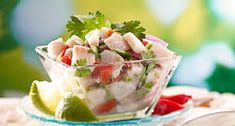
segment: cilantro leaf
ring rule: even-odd
[[[114,30],[121,33],[122,35],[128,32],[132,32],[135,36],[141,40],[145,37],[145,34],[143,32],[146,30],[141,26],[140,25],[140,21],[127,21],[129,22],[125,22],[122,24],[117,23],[119,24],[111,24],[111,26],[110,27]]]
[[[115,52],[121,56],[125,59],[126,59],[130,60],[131,58],[131,54],[128,52],[126,52],[122,50],[115,50]]]
[[[79,66],[83,66],[87,65],[87,60],[85,59],[79,59],[81,60],[77,60],[76,65]]]
[[[144,47],[148,50],[150,50],[153,46],[153,44],[149,43]]]
[[[101,48],[100,50],[99,46],[91,46],[89,52],[89,53],[93,53],[95,55],[96,59],[100,59],[101,57],[100,52],[101,54]]]
[[[146,82],[143,86],[145,87],[143,88],[150,89],[151,89],[153,85],[153,83],[149,82],[147,84]]]
[[[147,59],[156,58],[156,56],[153,51],[145,51],[141,53],[142,60],[143,59]]]
[[[142,98],[145,96],[146,96],[147,93],[149,93],[149,90],[143,87],[142,87],[138,89],[135,93],[137,97]]]
[[[89,68],[85,67],[80,67],[82,68],[78,68],[76,71],[76,75],[79,77],[85,77],[90,75],[91,71]]]
[[[85,39],[85,35],[92,30],[97,29],[97,28],[100,29],[102,27],[108,27],[110,26],[108,21],[106,20],[104,16],[101,12],[97,11],[96,13],[89,13],[89,15],[85,17],[79,17],[81,18],[74,16],[70,16],[71,20],[69,21],[68,22],[66,26],[71,35],[76,35],[80,37],[80,38],[84,40]]]
[[[91,71],[87,66],[84,65],[87,65],[87,60],[85,59],[80,59],[79,61],[78,59],[75,65],[76,66],[82,66],[78,68],[77,67],[75,74],[79,77],[85,77],[90,75]]]

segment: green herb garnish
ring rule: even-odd
[[[89,76],[91,72],[90,69],[89,69],[86,67],[81,67],[82,68],[78,68],[76,71],[76,75],[79,77],[84,77]]]
[[[127,76],[123,76],[123,81],[125,81],[129,82],[133,80],[131,77]]]
[[[149,51],[145,51],[141,53],[142,60],[143,59],[147,59],[156,58],[156,56],[153,51],[147,50]]]
[[[129,22],[125,22],[121,24],[119,23],[115,23],[117,24],[112,23],[110,27],[114,30],[121,33],[123,35],[128,32],[132,32],[135,36],[141,40],[145,37],[145,34],[143,32],[146,30],[141,26],[140,25],[140,21],[127,21]]]
[[[105,18],[103,14],[98,11],[95,13],[89,13],[89,15],[87,17],[79,18],[75,16],[70,16],[71,20],[69,21],[68,22],[66,26],[68,30],[71,34],[72,35],[76,35],[80,37],[80,38],[84,40],[85,39],[85,35],[92,30],[99,28],[97,29],[99,29],[103,27],[109,27],[110,25],[110,24]]]
[[[144,47],[148,50],[150,50],[153,46],[153,44],[149,43]]]
[[[148,93],[149,93],[149,90],[143,87],[140,88],[135,92],[137,97],[142,98]]]
[[[144,88],[149,89],[151,89],[153,85],[151,82],[147,82],[149,83],[145,83],[144,86],[143,84]]]
[[[85,77],[90,75],[91,71],[87,66],[84,65],[87,65],[87,60],[85,59],[80,59],[79,61],[78,59],[75,65],[76,66],[81,66],[75,70],[77,71],[75,72],[78,77]]]
[[[100,53],[101,53],[101,49],[97,46],[91,46],[89,52],[89,53],[93,53],[95,55],[96,59],[100,59],[101,58]]]
[[[105,86],[104,88],[106,92],[106,99],[109,100],[110,100],[114,97],[109,87]]]
[[[141,72],[140,77],[141,75],[140,80],[140,82],[138,86],[139,87],[144,84],[145,84],[146,78],[149,72],[153,70],[155,68],[156,64],[153,60],[151,63],[143,64],[145,65],[142,71]],[[154,51],[148,51],[150,50],[146,51],[145,51],[142,53],[141,54],[142,59],[149,59],[156,58],[156,55],[152,52]]]
[[[128,60],[131,58],[131,54],[128,52],[127,52],[120,50],[116,50],[114,51],[125,59],[129,59]]]
[[[149,63],[147,66],[146,73],[148,73],[154,69],[156,65],[156,63]]]
[[[87,60],[85,59],[80,59],[79,61],[78,59],[75,65],[78,66],[83,66],[87,65]]]
[[[137,37],[141,40],[145,37],[145,34],[143,32],[146,30],[141,26],[140,25],[140,21],[129,21],[122,23],[111,23],[107,20],[105,18],[104,14],[100,13],[102,12],[97,11],[96,13],[89,13],[89,15],[85,16],[75,17],[77,16],[70,16],[71,20],[69,21],[68,22],[66,26],[71,35],[76,35],[80,37],[81,39],[85,40],[85,35],[92,30],[99,28],[97,29],[99,29],[103,27],[110,27],[115,31],[120,33],[123,35],[126,33],[131,32]]]

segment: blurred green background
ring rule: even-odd
[[[89,12],[94,12],[98,10],[105,14],[107,18],[113,21],[139,20],[149,33],[161,38],[169,43],[169,48],[184,56],[182,61],[171,81],[169,86],[178,85],[191,85],[199,87],[205,87],[211,90],[215,90],[221,92],[235,92],[235,0],[144,0],[62,0],[1,0],[0,2],[0,96],[20,96],[25,94],[29,89],[31,82],[36,79],[43,80],[48,78],[34,52],[35,46],[45,44],[54,39],[65,34],[66,30],[65,25],[71,15],[78,14],[86,14]]]

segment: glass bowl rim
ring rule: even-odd
[[[132,64],[136,63],[149,62],[155,62],[167,60],[171,60],[174,59],[178,61],[179,62],[181,60],[182,56],[175,53],[173,57],[169,57],[153,58],[145,59],[137,60],[133,60],[121,62],[119,61],[120,62],[110,63],[103,63],[90,65],[78,66],[74,66],[72,65],[70,66],[56,59],[49,57],[46,51],[43,50],[43,48],[47,47],[47,45],[44,45],[40,46],[36,46],[35,50],[38,55],[44,59],[46,58],[47,59],[52,60],[52,61],[60,64],[66,67],[67,68],[80,68],[87,67],[85,68],[90,67],[94,68],[92,67],[103,66],[111,65],[120,64]]]

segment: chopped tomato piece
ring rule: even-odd
[[[177,94],[179,95],[165,96],[161,96],[161,99],[167,99],[171,101],[173,101],[177,103],[182,105],[189,101],[191,98],[192,100],[192,96],[187,95],[183,94]]]
[[[113,33],[112,29],[111,31],[110,29],[107,33],[108,37],[110,37]]]
[[[61,59],[61,61],[68,65],[71,65],[71,58],[68,56],[63,56]]]
[[[153,115],[163,115],[168,114],[172,112],[180,110],[184,108],[183,106],[173,101],[172,101],[165,99],[160,98],[155,108],[154,109]]]
[[[149,43],[147,41],[142,41],[143,45],[145,46]]]
[[[119,74],[115,79],[114,77],[114,81],[118,81],[122,78],[121,77]]]
[[[65,55],[66,49],[68,49],[70,47],[66,45],[63,49],[60,56],[63,57]]]
[[[100,82],[105,85],[109,83],[110,81],[111,75],[113,70],[113,66],[114,65],[111,64],[107,65],[97,66],[91,74],[92,78],[99,79],[100,79]]]
[[[100,70],[100,80],[102,84],[108,84],[110,81],[111,76],[113,68],[113,65],[105,65],[107,66],[102,66]]]
[[[106,113],[110,111],[116,106],[117,102],[117,100],[116,99],[113,99],[109,100],[106,102],[99,105],[94,108],[94,110],[96,114],[102,114]]]

